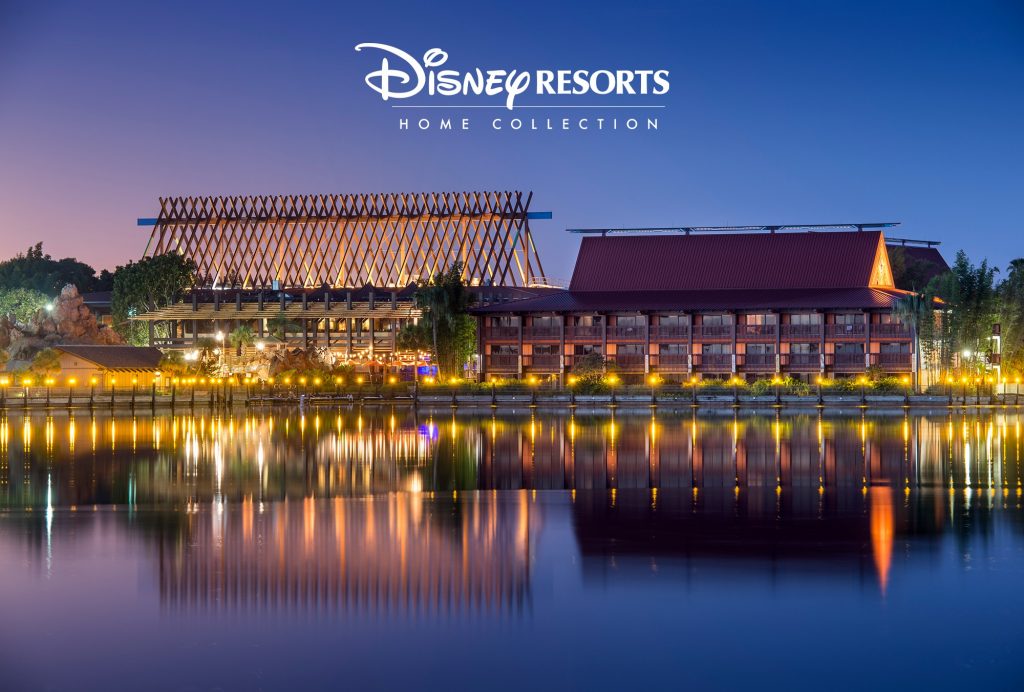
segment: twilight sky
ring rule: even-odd
[[[533,224],[548,275],[568,278],[579,241],[565,227],[903,221],[893,235],[941,240],[948,259],[960,248],[1002,264],[1024,253],[1024,221],[1024,4],[1017,2],[666,2],[662,3],[448,2],[51,2],[0,0],[0,257],[5,258],[41,239],[53,256],[75,256],[102,269],[141,256],[148,234],[134,220],[157,213],[157,196],[500,189],[534,190],[534,210],[552,210],[555,219]],[[394,110],[362,82],[382,57],[352,50],[360,42],[388,43],[418,56],[435,46],[447,51],[453,69],[669,69],[672,90],[665,97],[518,97],[517,104],[662,104],[660,111],[607,110],[589,116],[657,115],[659,131],[493,131],[493,117],[582,117],[580,110]],[[399,131],[399,117],[471,117],[470,132]],[[408,103],[502,103],[501,99],[421,97]]]

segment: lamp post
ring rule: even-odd
[[[694,409],[697,405],[697,384],[698,380],[695,376],[691,376],[690,380],[691,390],[691,404]]]
[[[650,387],[650,396],[651,394],[650,404],[653,408],[657,406],[656,393],[656,388],[659,383],[659,377],[655,374],[651,374],[648,378],[648,383]]]
[[[730,382],[733,387],[733,407],[739,407],[738,389],[740,380],[739,377],[734,375],[730,378]]]
[[[823,404],[823,396],[822,391],[823,381],[823,377],[819,375],[816,379],[817,391],[817,406],[822,408]]]
[[[909,398],[910,394],[910,377],[905,375],[902,379],[904,386],[904,406],[909,407],[910,402]]]
[[[775,393],[775,406],[777,407],[781,406],[781,395],[780,391],[781,379],[777,376],[772,377],[772,384],[774,385]]]

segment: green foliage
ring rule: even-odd
[[[72,258],[54,259],[48,254],[44,254],[41,241],[13,258],[0,263],[0,289],[27,289],[40,292],[48,296],[56,296],[65,285],[73,283],[81,292],[100,290],[95,271],[92,267]]]
[[[978,265],[972,264],[962,249],[958,254],[950,272],[933,280],[926,293],[937,295],[945,302],[940,323],[935,330],[934,339],[938,352],[938,360],[941,367],[950,368],[955,354],[963,350],[984,353],[988,348],[992,325],[997,319],[999,312],[999,295],[995,282],[996,267],[989,267],[987,260]]]
[[[112,308],[115,329],[131,344],[144,345],[148,343],[148,325],[128,321],[131,317],[173,304],[187,290],[194,285],[196,273],[196,264],[174,252],[147,258],[118,267],[114,275],[113,285]]]
[[[190,374],[188,363],[184,358],[183,353],[179,351],[169,351],[162,356],[159,367],[162,373],[167,375],[180,377]]]
[[[1009,262],[1007,279],[1000,285],[1000,292],[1003,358],[1004,372],[1020,373],[1024,372],[1024,259],[1018,258]]]
[[[571,375],[574,380],[572,386],[576,392],[584,394],[595,394],[609,391],[610,387],[605,380],[605,376],[609,369],[609,364],[601,353],[594,352],[578,356],[574,360]]]
[[[254,344],[256,339],[255,334],[251,326],[247,325],[239,325],[229,333],[228,338],[229,342],[236,350],[236,355],[241,355],[243,348]]]
[[[286,340],[288,332],[292,332],[301,328],[301,324],[289,319],[283,312],[278,315],[267,320],[268,330],[271,335],[276,337],[283,342]]]
[[[455,261],[446,271],[434,276],[432,280],[418,289],[415,298],[417,305],[423,313],[420,322],[424,331],[418,334],[410,329],[404,337],[407,343],[427,343],[442,379],[462,376],[464,364],[476,349],[476,321],[468,312],[473,299],[462,278],[463,264]]]
[[[49,301],[48,296],[39,290],[28,288],[0,288],[0,316],[8,316],[15,324],[26,325]]]
[[[56,376],[60,371],[59,355],[54,349],[46,348],[37,352],[33,358],[28,371],[34,376],[40,378]]]

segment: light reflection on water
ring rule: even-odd
[[[1024,575],[1019,414],[996,410],[968,415],[827,415],[813,413],[680,415],[527,413],[422,417],[405,409],[365,409],[313,411],[304,416],[263,413],[233,416],[125,416],[10,413],[0,420],[0,579],[0,611],[29,631],[39,627],[34,617],[59,623],[86,603],[126,600],[133,615],[96,614],[138,628],[128,648],[201,623],[222,630],[238,647],[253,646],[257,635],[225,615],[264,622],[301,613],[350,626],[349,637],[404,633],[413,624],[476,622],[469,630],[453,623],[435,646],[477,646],[511,637],[527,653],[543,643],[581,656],[589,638],[634,636],[658,630],[698,652],[712,643],[664,617],[725,598],[733,617],[777,607],[776,618],[793,619],[791,593],[829,604],[833,623],[846,637],[878,637],[879,626],[901,641],[904,657],[930,661],[929,649],[906,648],[907,637],[929,638],[919,599],[926,593],[948,605],[969,591],[974,614],[988,606],[1019,611],[1015,586]],[[20,680],[33,680],[32,652],[0,631],[0,650],[21,652]],[[549,640],[571,618],[596,619],[590,631]],[[978,674],[975,663],[950,660],[941,681]],[[810,650],[818,645],[814,632],[794,629],[787,636]],[[497,623],[531,623],[533,638],[512,636]],[[354,667],[380,665],[382,654],[369,649]],[[864,603],[883,606],[864,630]],[[992,648],[990,673],[1010,666]],[[209,667],[205,678],[167,677],[176,684],[208,681]],[[60,684],[62,675],[55,669],[39,679]],[[775,642],[766,642],[764,656],[781,655]],[[619,656],[646,656],[628,646]],[[486,649],[476,664],[488,670]],[[594,612],[617,614],[606,623]]]

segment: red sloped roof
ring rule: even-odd
[[[866,288],[874,283],[871,279],[880,245],[884,246],[881,231],[841,232],[619,236],[587,237],[583,239],[569,290],[580,292],[746,290]]]

